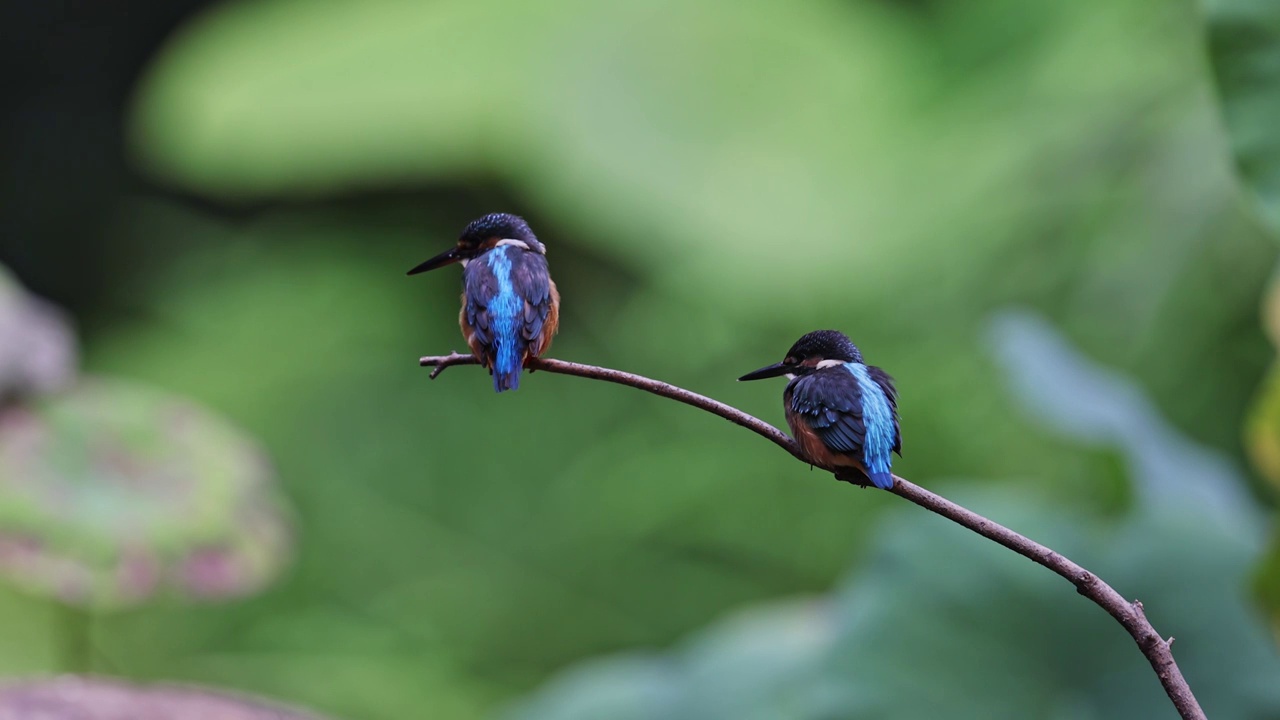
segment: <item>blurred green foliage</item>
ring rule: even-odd
[[[1241,199],[1206,62],[1203,19],[1193,3],[1139,0],[764,3],[629,3],[387,0],[360,4],[266,0],[217,5],[172,37],[137,89],[130,144],[143,170],[167,186],[259,212],[222,215],[141,193],[115,213],[109,272],[119,312],[87,328],[89,368],[151,382],[222,410],[269,448],[298,516],[298,561],[281,584],[238,604],[193,607],[175,602],[109,616],[93,630],[100,669],[116,674],[226,685],[297,701],[345,718],[478,717],[529,691],[571,661],[623,648],[662,647],[738,606],[827,589],[839,574],[850,579],[846,594],[884,624],[858,637],[903,667],[942,661],[966,646],[968,620],[992,633],[1010,586],[1048,616],[1043,635],[1000,633],[1012,653],[956,671],[965,707],[992,707],[1008,666],[1042,674],[1006,711],[1039,701],[1042,717],[1158,706],[1154,680],[1119,628],[1046,573],[918,512],[882,515],[895,499],[832,482],[723,421],[624,388],[541,374],[499,398],[476,369],[456,368],[430,383],[414,358],[456,347],[457,276],[400,277],[411,265],[451,243],[465,220],[496,208],[524,213],[547,244],[566,307],[554,354],[668,379],[779,422],[781,387],[735,385],[740,373],[776,359],[799,334],[820,327],[842,328],[899,381],[905,445],[900,474],[945,492],[964,487],[978,509],[1093,561],[1123,593],[1142,592],[1157,627],[1177,635],[1190,682],[1216,703],[1234,691],[1221,638],[1246,642],[1258,678],[1274,666],[1237,595],[1250,553],[1203,527],[1135,525],[1141,479],[1173,470],[1124,463],[1107,425],[1081,441],[1029,422],[989,350],[988,316],[1012,301],[1038,310],[1089,356],[1136,379],[1156,407],[1121,420],[1180,432],[1241,462],[1241,420],[1274,353],[1259,327],[1258,302],[1277,251]],[[761,680],[803,676],[814,647],[854,638],[851,621],[803,607],[770,624],[767,642],[792,652],[765,662],[751,637],[711,652],[707,674],[759,671]],[[45,606],[0,592],[0,623],[31,642],[0,653],[2,672],[57,669],[39,639],[56,622]],[[1068,671],[1038,643],[1077,638],[1121,679]],[[895,605],[893,593],[945,590],[953,603]],[[913,684],[865,710],[933,701]],[[986,572],[987,587],[932,571],[947,564]],[[911,608],[938,614],[931,634],[901,625]],[[1101,422],[1088,404],[1069,411],[1077,427]],[[1226,473],[1242,503],[1259,504],[1236,472]],[[1271,695],[1239,692],[1239,708],[1266,707]],[[670,680],[658,676],[634,691],[668,696]],[[1118,443],[1132,453],[1139,428]]]
[[[1247,425],[1248,447],[1252,460],[1263,476],[1276,486],[1280,486],[1280,375],[1274,364],[1266,381],[1259,389],[1257,399]],[[1273,282],[1265,295],[1263,305],[1264,325],[1268,335],[1274,345],[1280,349],[1280,286]]]
[[[1210,54],[1227,125],[1244,186],[1255,199],[1262,218],[1270,225],[1272,237],[1280,240],[1280,135],[1275,128],[1280,112],[1280,5],[1254,0],[1210,0],[1206,5]],[[1274,485],[1280,485],[1280,364],[1273,363],[1268,378],[1260,388],[1246,427],[1249,453],[1258,470]],[[1280,638],[1280,533],[1272,539],[1272,548],[1256,573],[1261,597],[1270,611],[1273,627]],[[1272,343],[1280,349],[1280,288],[1274,277],[1263,303],[1264,322]]]
[[[974,330],[990,308],[1012,298],[1042,306],[1092,351],[1147,378],[1181,424],[1201,426],[1223,448],[1239,442],[1233,427],[1200,422],[1206,404],[1238,413],[1253,391],[1252,375],[1267,351],[1256,333],[1241,335],[1229,319],[1255,304],[1275,252],[1241,210],[1204,65],[1200,19],[1191,4],[1138,0],[1027,4],[1005,1],[931,4],[919,11],[877,3],[817,3],[798,8],[768,3],[384,2],[307,12],[301,0],[222,5],[176,37],[145,82],[136,107],[135,146],[154,174],[196,191],[230,198],[303,197],[406,179],[443,182],[493,177],[534,214],[553,218],[552,263],[587,248],[645,281],[621,311],[576,324],[655,373],[674,348],[696,337],[704,364],[746,350],[739,338],[761,328],[770,333],[752,352],[765,353],[815,325],[841,325],[900,375],[916,377],[914,397],[924,399],[956,385],[988,386],[990,378],[974,367]],[[992,428],[992,443],[967,441],[945,449],[955,471],[1019,472],[1038,451],[991,469],[1004,429]],[[462,220],[453,213],[421,251],[450,240]],[[663,313],[661,302],[686,309],[686,323]],[[953,358],[947,371],[936,372],[936,357]],[[981,418],[999,426],[998,411]]]
[[[1276,118],[1280,116],[1280,5],[1266,0],[1206,0],[1205,7],[1208,18],[1208,37],[1213,69],[1238,165],[1246,185],[1257,200],[1264,216],[1275,227],[1280,227],[1280,136],[1275,129]]]
[[[0,589],[0,633],[12,642],[12,655],[0,651],[0,670],[23,672],[51,668],[79,672],[92,671],[97,653],[93,621],[101,611],[134,606],[166,596],[202,600],[238,597],[261,589],[286,564],[290,541],[285,508],[270,467],[260,449],[227,421],[188,401],[131,382],[78,376],[76,341],[62,313],[25,291],[0,265],[0,491],[0,578],[31,595],[21,599]]]
[[[517,720],[592,720],[598,718],[665,720],[883,718],[1156,718],[1176,716],[1147,662],[1110,617],[1072,592],[1062,580],[967,532],[908,509],[885,514],[866,572],[853,575],[830,598],[746,610],[680,644],[670,655],[628,655],[572,668],[508,715]],[[1176,655],[1210,717],[1273,718],[1280,708],[1276,680],[1280,661],[1240,589],[1253,554],[1191,512],[1168,517],[1149,514],[1118,524],[1067,515],[1050,517],[1033,497],[1014,500],[989,493],[962,493],[959,500],[993,513],[1018,528],[1033,529],[1041,539],[1107,577],[1124,578],[1123,592],[1152,600],[1149,612],[1159,627],[1177,627]]]
[[[1273,363],[1271,370],[1259,389],[1257,398],[1245,426],[1251,459],[1261,474],[1275,486],[1280,486],[1280,370],[1280,364]],[[1261,564],[1256,575],[1256,581],[1261,599],[1271,614],[1273,630],[1280,639],[1280,533],[1273,536],[1269,554]],[[1265,324],[1272,342],[1280,349],[1280,286],[1273,281],[1264,301]]]

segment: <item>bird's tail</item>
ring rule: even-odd
[[[876,488],[888,490],[893,487],[894,481],[891,469],[889,450],[877,451],[875,446],[869,445],[864,448],[864,455],[866,474]]]
[[[869,473],[869,477],[875,487],[887,490],[892,488],[894,484],[893,475],[889,472],[886,471],[882,472],[875,472]]]
[[[499,339],[496,349],[493,368],[494,391],[500,393],[507,390],[518,390],[522,366],[522,356],[525,349],[516,342],[503,342]]]

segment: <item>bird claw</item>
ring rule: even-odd
[[[870,487],[870,480],[860,473],[843,469],[837,469],[832,471],[834,476],[838,481],[846,482],[862,488]]]

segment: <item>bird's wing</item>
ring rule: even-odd
[[[894,443],[892,450],[901,456],[901,436],[897,406],[898,395],[892,379],[885,371],[878,367],[867,366],[868,374],[871,378],[883,391],[891,407],[893,419]]]
[[[525,342],[533,342],[540,337],[544,329],[544,325],[551,310],[552,296],[548,265],[545,256],[535,252],[525,251],[514,254],[511,271],[511,282],[514,291],[524,302],[521,330]]]
[[[485,347],[492,347],[493,334],[488,305],[490,299],[496,297],[499,291],[499,282],[486,262],[470,262],[464,270],[463,278],[464,282],[465,310],[467,321],[472,328],[478,343]]]
[[[838,372],[822,371],[799,377],[791,385],[791,409],[815,433],[825,446],[833,451],[861,456],[866,433],[858,383],[855,377],[842,369]]]

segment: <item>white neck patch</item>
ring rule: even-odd
[[[523,241],[515,239],[503,239],[495,244],[495,247],[506,246],[514,246],[526,250],[530,250],[529,245]]]
[[[816,367],[819,369],[823,369],[842,366],[845,364],[845,361],[836,359],[826,359],[819,362]]]

